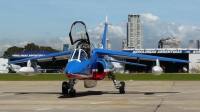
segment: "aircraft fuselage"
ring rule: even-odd
[[[89,58],[88,60],[86,54],[85,56],[85,51],[81,49],[77,49],[72,53],[71,58],[68,63],[65,70],[65,73],[68,78],[78,79],[82,80],[84,79],[97,80],[101,80],[103,79],[112,72],[114,71],[114,66],[109,60],[107,56],[105,56],[102,58],[93,59],[96,60],[92,62]]]

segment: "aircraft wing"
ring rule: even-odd
[[[135,63],[122,61],[114,60],[110,60],[111,62],[115,62],[125,64],[133,65],[146,67],[148,65]]]
[[[50,61],[52,61],[52,58],[56,58],[56,60],[61,60],[68,59],[73,51],[74,50],[69,50],[71,51],[66,51],[62,52],[49,54],[44,56],[39,56],[27,58],[13,61],[8,62],[8,64],[12,64],[17,63],[27,62],[29,60],[41,62]]]
[[[96,48],[92,51],[98,54],[96,55],[108,55],[108,56],[120,59],[134,59],[145,60],[156,61],[156,59],[161,60],[159,61],[163,61],[178,62],[185,63],[189,63],[189,61],[187,60],[183,60],[179,59],[171,58],[162,57],[149,55],[139,54],[124,52],[117,51],[111,50],[109,50]]]

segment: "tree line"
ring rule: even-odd
[[[19,52],[30,51],[43,51],[56,52],[60,52],[60,50],[53,49],[52,47],[48,46],[40,46],[36,45],[33,43],[28,43],[28,44],[23,47],[25,48],[14,46],[13,46],[9,48],[5,51],[3,56],[7,56],[12,55]]]

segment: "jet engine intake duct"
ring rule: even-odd
[[[97,62],[98,72],[98,74],[103,74],[104,73],[104,69],[103,65],[99,62]]]
[[[99,61],[93,64],[91,70],[92,68],[92,75],[93,79],[98,80],[100,80],[104,78],[106,74],[107,73],[103,70],[105,70],[104,63],[103,65],[102,61]]]

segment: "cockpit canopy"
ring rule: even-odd
[[[82,21],[76,21],[72,24],[69,35],[72,46],[73,45],[77,42],[81,42],[79,41],[84,42],[85,42],[90,45],[89,35],[88,35],[86,26],[84,22]]]
[[[70,61],[75,60],[80,61],[80,62],[84,61],[88,59],[87,53],[82,49],[75,49],[71,56]]]

